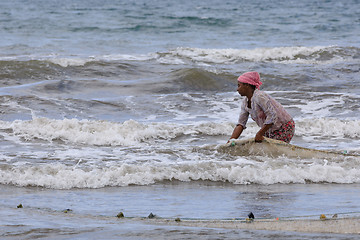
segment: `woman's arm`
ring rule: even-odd
[[[266,132],[271,128],[273,124],[272,123],[270,124],[264,124],[264,125],[257,133],[255,137],[255,142],[262,142],[264,139],[264,137],[263,137]]]
[[[230,139],[237,139],[241,134],[243,132],[244,128],[241,124],[238,124],[234,129]],[[230,141],[229,139],[228,143]]]

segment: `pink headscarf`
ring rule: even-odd
[[[260,76],[258,72],[247,72],[238,77],[238,81],[242,83],[247,83],[253,85],[258,89],[260,89],[260,87],[262,84],[262,82],[260,80]]]

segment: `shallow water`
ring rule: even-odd
[[[142,221],[137,218],[147,217],[151,213],[161,218],[222,219],[245,219],[250,212],[254,213],[256,219],[260,218],[303,219],[318,219],[321,213],[330,217],[337,212],[339,218],[356,216],[360,215],[360,209],[358,205],[359,186],[355,184],[347,185],[340,184],[252,185],[234,185],[229,183],[197,182],[185,183],[175,182],[147,186],[136,186],[95,189],[91,190],[82,189],[60,190],[37,188],[20,188],[1,185],[1,215],[9,217],[1,219],[2,239],[17,237],[24,239],[30,239],[39,237],[60,239],[69,238],[83,239],[87,238],[94,239],[98,237],[105,239],[114,239],[120,237],[126,239],[134,239],[139,238],[146,239],[165,238],[177,239],[188,238],[215,239],[219,238],[232,239],[254,237],[260,237],[264,239],[285,238],[302,238],[306,239],[315,238],[344,238],[339,234],[314,234],[260,231],[236,229],[230,230],[193,227],[167,226]],[[119,212],[123,212],[127,219],[119,219],[115,217]],[[16,208],[20,203],[24,208]]]

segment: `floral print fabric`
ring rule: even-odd
[[[292,120],[282,125],[281,128],[272,132],[269,132],[265,133],[265,137],[282,141],[289,143],[294,135],[295,131],[295,124],[293,120]]]

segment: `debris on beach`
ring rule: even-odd
[[[253,222],[255,217],[253,213],[251,211],[248,215],[248,218],[246,218],[246,222],[249,222],[247,223]]]
[[[123,212],[119,212],[116,216],[118,218],[124,218],[124,216]]]

